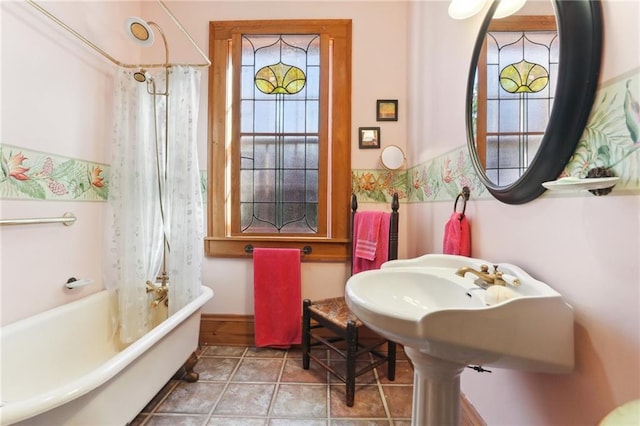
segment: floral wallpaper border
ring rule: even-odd
[[[640,190],[640,67],[606,82],[599,88],[591,115],[574,154],[563,171],[562,176],[584,177],[591,168],[603,166],[611,169],[621,179],[614,190]],[[92,201],[106,201],[108,196],[110,169],[108,165],[63,157],[0,143],[0,199]],[[464,186],[468,186],[475,199],[488,199],[492,198],[475,174],[466,144],[447,153],[402,171],[373,170],[357,169],[352,170],[352,189],[361,202],[389,202],[393,193],[398,192],[401,201],[411,203],[446,201],[455,199]],[[206,201],[207,171],[201,171],[203,197]]]
[[[103,164],[62,157],[9,145],[0,145],[0,198],[9,199],[96,201],[106,201],[108,195],[109,167]]]

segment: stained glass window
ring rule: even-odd
[[[482,92],[486,94],[486,123],[478,134],[479,146],[485,144],[485,169],[487,177],[493,182],[500,186],[508,185],[516,181],[526,170],[536,153],[541,142],[552,110],[558,69],[559,43],[556,30],[531,29],[519,30],[488,31],[486,39],[486,81]]]
[[[242,35],[240,141],[241,145],[240,188],[241,233],[315,233],[318,228],[318,171],[320,56],[320,36],[316,34],[297,35]]]

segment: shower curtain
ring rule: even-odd
[[[134,81],[132,70],[118,69],[116,79],[115,124],[109,197],[108,234],[109,250],[106,263],[105,282],[118,304],[113,316],[114,330],[118,331],[122,343],[127,344],[136,340],[155,325],[151,322],[153,293],[147,295],[145,285],[148,280],[154,284],[163,264],[163,248],[167,240],[166,262],[169,279],[169,316],[199,295],[203,255],[204,217],[196,143],[196,129],[198,116],[200,71],[192,67],[172,66],[170,70],[168,135],[165,135],[165,112],[167,96],[151,96],[147,91],[147,84]],[[156,91],[164,91],[164,70],[146,71],[156,81]]]

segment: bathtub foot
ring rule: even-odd
[[[185,376],[181,379],[190,383],[198,381],[199,373],[195,372],[193,369],[198,361],[197,355],[193,352],[188,359],[184,364]]]

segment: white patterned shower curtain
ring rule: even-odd
[[[200,295],[201,268],[203,257],[204,215],[196,143],[196,132],[199,102],[200,71],[192,67],[172,66],[170,70],[168,139],[165,153],[165,118],[166,96],[153,96],[147,93],[147,84],[135,81],[132,70],[122,69],[117,70],[115,125],[109,196],[109,213],[107,219],[107,240],[109,244],[105,274],[105,282],[117,301],[113,322],[123,344],[131,343],[155,326],[151,320],[153,294],[146,294],[145,282],[156,283],[156,278],[161,271],[165,236],[167,241],[166,264],[169,277],[169,316]],[[156,82],[156,91],[164,91],[164,70],[146,71]]]

